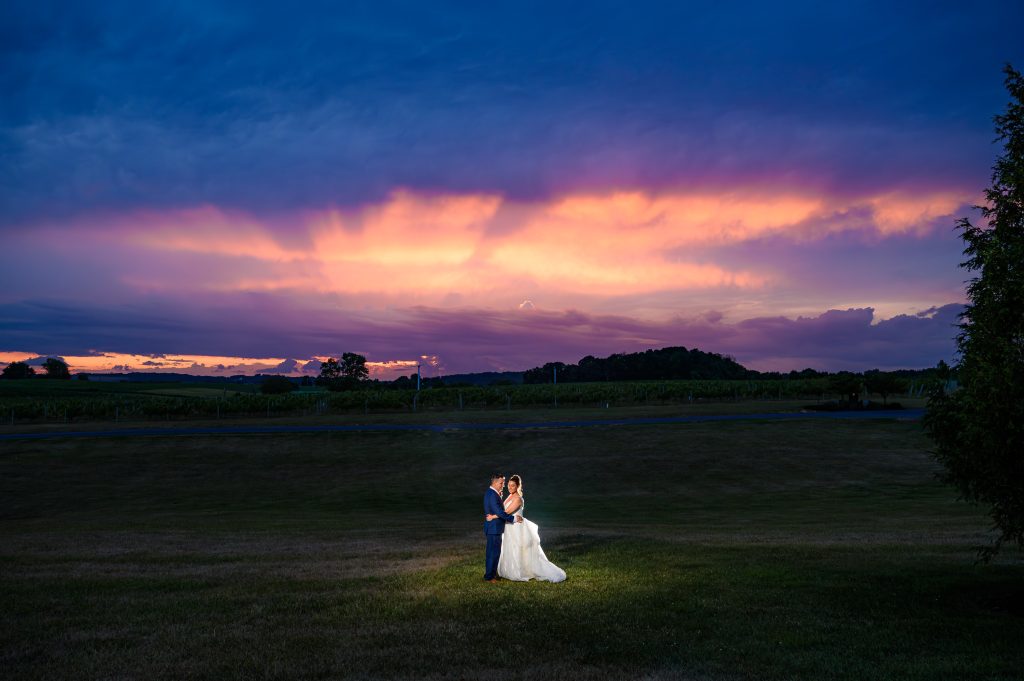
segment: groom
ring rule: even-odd
[[[484,496],[484,507],[485,515],[495,517],[490,520],[485,520],[484,530],[486,538],[485,571],[484,579],[489,582],[498,582],[496,573],[502,544],[502,536],[505,523],[521,522],[522,518],[505,513],[501,495],[505,480],[504,475],[495,472],[491,477],[491,483]]]

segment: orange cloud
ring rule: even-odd
[[[276,368],[287,360],[283,358],[259,358],[182,354],[131,354],[111,352],[105,352],[100,354],[82,355],[61,355],[73,373],[118,373],[134,371],[152,373],[188,373],[196,375],[225,376],[241,374],[272,373],[296,376],[304,375],[301,367],[308,359],[297,360],[295,369],[291,371],[281,371]],[[417,364],[429,364],[436,367],[438,363],[414,359],[402,360],[367,361],[366,365],[372,378],[388,379],[414,372]],[[29,360],[42,355],[32,352],[0,351],[0,364]],[[328,355],[311,358],[320,362],[327,361]],[[36,373],[42,373],[41,367]]]
[[[417,196],[404,191],[395,193],[387,203],[369,208],[349,218],[336,211],[330,211],[312,223],[313,253],[321,262],[340,265],[369,264],[391,268],[427,264],[437,267],[462,264],[470,257],[488,222],[495,214],[501,203],[500,197],[483,195],[427,197]]]
[[[271,261],[286,261],[306,259],[309,252],[304,249],[284,248],[273,236],[273,232],[265,225],[246,214],[235,211],[225,211],[213,206],[201,206],[196,208],[180,210],[167,213],[145,212],[136,214],[115,227],[112,236],[150,250],[224,255],[234,257],[249,257]],[[134,224],[138,228],[124,230]]]
[[[974,197],[950,192],[925,195],[913,195],[903,192],[895,192],[874,197],[867,202],[873,209],[874,221],[879,231],[885,235],[909,232],[923,235],[929,228],[929,223],[937,218],[952,214],[957,208],[966,203],[979,203]]]
[[[110,222],[94,232],[95,238],[138,250],[135,261],[181,256],[175,267],[143,269],[123,276],[126,283],[145,290],[180,289],[203,291],[311,291],[361,296],[366,300],[396,304],[436,304],[457,295],[461,304],[514,304],[542,290],[554,297],[635,295],[666,291],[761,288],[772,284],[766,272],[736,270],[701,256],[706,249],[776,234],[807,241],[838,230],[865,228],[838,223],[829,217],[846,212],[868,213],[875,234],[924,233],[935,218],[949,214],[973,198],[954,192],[909,193],[892,192],[851,201],[800,193],[686,192],[655,194],[638,191],[572,195],[548,202],[514,203],[488,194],[427,196],[399,190],[383,202],[355,211],[328,210],[294,215],[289,225],[266,224],[250,216],[209,206],[164,213],[141,213]],[[224,267],[205,271],[192,267],[188,258],[196,253],[226,258]],[[300,235],[282,241],[282,233]]]

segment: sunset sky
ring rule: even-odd
[[[63,356],[75,371],[178,371],[215,375],[258,372],[317,373],[320,359],[350,350],[368,356],[375,377],[390,378],[423,361],[427,374],[526,369],[544,362],[681,344],[728,355],[760,370],[917,368],[952,359],[956,318],[965,299],[956,217],[974,216],[996,154],[991,118],[1006,107],[1002,64],[1024,67],[1024,3],[824,3],[306,3],[295,5],[205,2],[6,3],[0,14],[0,362]]]

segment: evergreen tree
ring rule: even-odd
[[[998,535],[993,544],[981,550],[981,559],[988,561],[1006,541],[1024,547],[1024,78],[1008,64],[1005,81],[1011,100],[1005,113],[994,118],[998,141],[1004,141],[1004,150],[993,167],[992,184],[985,192],[986,205],[979,206],[985,225],[974,225],[967,217],[958,221],[968,259],[961,265],[977,275],[970,280],[967,289],[969,303],[961,316],[957,341],[959,360],[956,370],[960,388],[948,394],[942,382],[932,391],[925,425],[936,446],[934,455],[945,468],[945,479],[957,487],[963,499],[988,506]]]

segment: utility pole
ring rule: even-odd
[[[557,385],[557,365],[553,365],[552,369],[553,373],[553,384]]]
[[[417,363],[417,388],[416,386],[417,393],[420,389],[420,384],[421,380],[420,371],[421,365]]]

